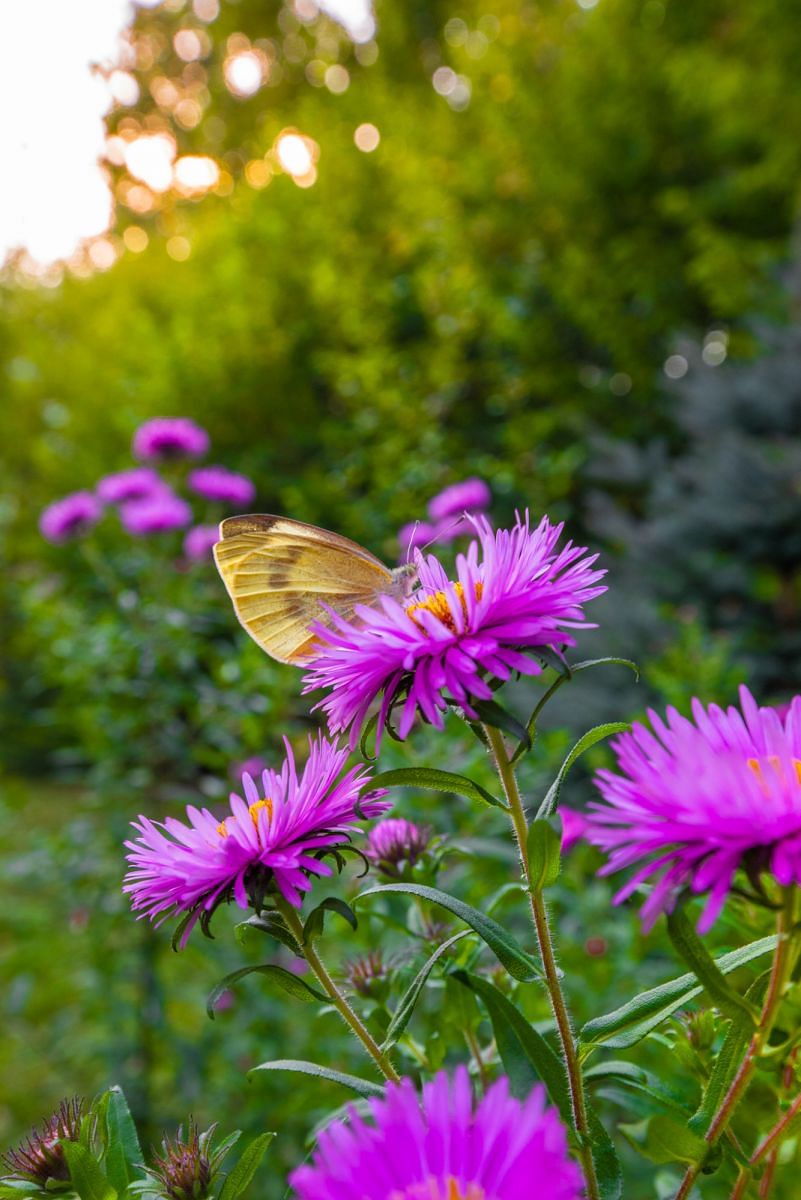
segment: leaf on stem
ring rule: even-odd
[[[532,892],[537,893],[554,884],[558,877],[561,866],[561,845],[562,841],[561,822],[558,815],[547,819],[539,818],[534,820],[529,827],[527,838],[527,854],[529,865],[529,879]]]
[[[257,1137],[248,1145],[234,1167],[226,1178],[219,1195],[219,1200],[236,1200],[247,1188],[254,1176],[270,1144],[275,1136],[274,1132],[265,1132]]]
[[[526,727],[521,724],[518,719],[502,707],[494,700],[479,700],[472,703],[473,710],[477,713],[483,723],[508,734],[519,742],[523,742],[527,749],[531,749],[531,741]]]
[[[340,1084],[365,1097],[382,1097],[385,1089],[380,1085],[353,1075],[340,1072],[303,1060],[273,1060],[260,1064],[247,1073],[252,1074],[258,1071],[281,1070],[306,1074]]]
[[[276,985],[296,999],[309,1003],[316,1001],[327,1001],[328,997],[323,993],[281,966],[273,964],[258,964],[243,967],[228,974],[216,984],[208,996],[206,1007],[209,1018],[213,1020],[215,1006],[221,995],[239,980],[251,974],[258,973],[267,977],[268,981]]]
[[[750,1004],[731,987],[700,939],[683,909],[678,908],[667,916],[667,925],[670,938],[677,951],[694,973],[718,1008],[729,1017],[754,1028],[758,1019],[758,1014]]]
[[[442,943],[427,960],[401,998],[393,1014],[381,1048],[383,1053],[388,1051],[397,1041],[407,1026],[422,990],[433,968],[442,956],[456,943],[462,939],[472,935],[470,930],[464,930]]]
[[[536,735],[536,726],[540,715],[547,704],[564,683],[569,682],[577,674],[594,667],[608,665],[622,665],[633,671],[635,678],[639,681],[639,667],[631,660],[618,657],[604,657],[598,659],[582,661],[574,665],[569,665],[567,672],[559,667],[557,677],[536,705],[527,723],[527,732],[532,743]],[[516,762],[526,750],[525,744],[521,743],[514,752],[511,762]]]
[[[355,932],[358,926],[358,921],[351,907],[344,901],[336,897],[327,897],[310,912],[304,924],[304,945],[308,945],[324,933],[325,915],[327,911],[335,912],[345,920]]]
[[[442,907],[468,924],[494,953],[498,960],[513,977],[524,982],[543,977],[537,962],[521,948],[514,938],[498,923],[475,908],[441,890],[421,885],[403,882],[371,888],[361,893],[353,903],[357,903],[368,896],[396,893],[411,895]]]
[[[597,743],[613,735],[624,732],[630,729],[630,724],[625,722],[613,722],[596,726],[583,735],[570,751],[564,761],[554,781],[540,806],[536,815],[538,819],[550,817],[556,809],[562,785],[569,771],[580,756]]]
[[[415,787],[434,791],[452,793],[509,811],[507,804],[469,778],[447,771],[430,768],[403,768],[382,772],[372,778],[371,787],[378,788],[397,786]]]

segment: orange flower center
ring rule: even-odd
[[[273,801],[269,798],[265,798],[250,805],[248,810],[255,829],[258,831],[258,815],[263,809],[267,809],[268,817],[272,819],[273,812]],[[218,834],[222,837],[227,837],[229,832],[227,828],[227,822],[236,822],[236,818],[232,816],[222,821],[217,827]]]
[[[751,757],[747,760],[747,764],[753,771],[757,777],[760,783],[765,784],[766,782],[763,772],[763,765],[766,764],[771,768],[775,776],[781,779],[783,778],[780,760],[778,756],[772,755],[763,760]],[[794,758],[792,759],[796,778],[801,784],[801,760]]]
[[[419,610],[425,610],[431,613],[454,634],[458,632],[448,596],[444,591],[437,591],[425,599],[414,603],[406,608],[406,613],[417,627],[424,631],[424,626],[412,615]],[[467,607],[465,599],[463,586],[460,582],[456,582],[453,587],[461,606],[465,619],[467,619]],[[483,593],[483,585],[480,581],[475,584],[475,594],[476,600],[480,600]]]
[[[414,1185],[402,1192],[390,1192],[390,1200],[485,1200],[485,1190],[478,1183],[470,1183],[463,1186],[452,1176],[442,1182],[430,1177],[425,1183]]]

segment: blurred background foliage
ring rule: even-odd
[[[150,1131],[193,1112],[202,1123],[233,1110],[237,1124],[280,1123],[284,1165],[329,1100],[301,1081],[244,1083],[243,1067],[286,1050],[310,1057],[296,1012],[249,981],[229,1011],[208,1023],[199,995],[238,960],[232,946],[193,947],[178,959],[132,922],[119,895],[124,831],[131,814],[222,794],[231,762],[254,753],[275,754],[283,731],[300,741],[310,722],[292,671],[270,665],[236,628],[211,564],[181,571],[170,535],[137,546],[108,518],[88,541],[49,547],[37,532],[37,514],[50,500],[129,464],[132,431],[148,416],[187,414],[211,431],[214,457],[257,481],[257,506],[338,529],[393,560],[397,532],[442,485],[476,473],[491,482],[499,522],[524,505],[568,522],[570,534],[601,549],[611,589],[580,652],[621,653],[647,663],[639,688],[612,674],[585,678],[560,693],[542,749],[542,779],[582,724],[631,716],[651,701],[686,705],[689,693],[728,702],[743,678],[767,701],[797,692],[801,659],[801,470],[795,229],[801,161],[801,22],[780,0],[625,1],[412,0],[376,8],[377,29],[351,37],[307,0],[286,7],[268,0],[173,0],[138,12],[122,62],[139,95],[109,115],[109,168],[118,202],[116,226],[100,250],[52,286],[34,286],[12,267],[0,292],[2,628],[5,873],[11,896],[0,917],[5,1035],[0,1046],[0,1140],[8,1140],[71,1090],[94,1091],[121,1075]],[[573,995],[618,1004],[633,987],[616,964],[637,961],[638,986],[678,971],[654,936],[645,951],[633,920],[606,910],[607,885],[587,883],[593,855],[583,848],[571,860],[560,902],[567,936],[562,962],[587,980]],[[213,158],[217,183],[202,190],[147,185],[125,157],[131,141],[158,135],[180,155]],[[439,829],[487,844],[498,817],[407,799]],[[354,1070],[334,1017],[308,1017],[308,1040]],[[454,755],[454,767],[485,770],[479,751],[418,734],[410,754]],[[305,176],[281,166],[280,140],[300,135],[311,165]],[[262,72],[252,95],[242,94],[232,62],[243,55]],[[509,862],[481,863],[481,890],[508,877]],[[475,876],[456,865],[453,885],[479,900]],[[353,139],[368,124],[381,138],[369,151]],[[580,806],[591,789],[577,773],[569,799]]]

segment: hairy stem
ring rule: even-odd
[[[795,956],[795,945],[791,935],[795,918],[795,888],[784,888],[783,903],[777,919],[778,940],[767,990],[759,1021],[735,1076],[704,1136],[705,1141],[710,1149],[725,1131],[751,1080],[760,1056],[767,1045],[777,1015],[787,980],[791,972]],[[686,1200],[703,1165],[700,1161],[688,1168],[674,1200]]]
[[[600,1193],[589,1141],[589,1129],[583,1080],[576,1045],[564,996],[560,984],[546,907],[541,892],[532,890],[527,845],[528,825],[514,770],[510,761],[502,733],[491,725],[484,725],[505,795],[509,805],[512,824],[519,851],[523,876],[529,896],[532,918],[545,975],[547,988],[558,1032],[570,1094],[573,1119],[579,1144],[578,1151],[585,1178],[588,1200],[598,1200]]]
[[[303,950],[303,955],[334,1006],[376,1064],[383,1075],[392,1082],[398,1082],[400,1078],[389,1058],[388,1054],[384,1053],[331,977],[311,942],[304,944],[304,934],[303,925],[296,911],[288,903],[280,901],[278,907],[288,927]]]

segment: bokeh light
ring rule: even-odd
[[[368,123],[363,123],[357,127],[354,133],[354,142],[358,149],[366,153],[370,153],[376,149],[380,142],[380,134],[378,129],[374,124]]]
[[[176,155],[176,141],[171,135],[164,133],[141,135],[127,143],[124,152],[124,162],[131,176],[144,183],[154,192],[159,193],[166,192],[173,183],[173,165]]]
[[[224,75],[227,86],[232,93],[241,97],[248,97],[254,95],[264,84],[266,77],[266,57],[252,48],[229,56],[224,62]]]
[[[317,179],[316,162],[319,156],[319,146],[310,138],[294,130],[283,130],[276,140],[274,150],[279,165],[293,180],[299,187],[311,187]]]
[[[212,157],[197,155],[188,155],[180,158],[174,163],[174,181],[178,190],[186,194],[196,194],[204,192],[216,186],[219,181],[220,170],[217,163]]]

